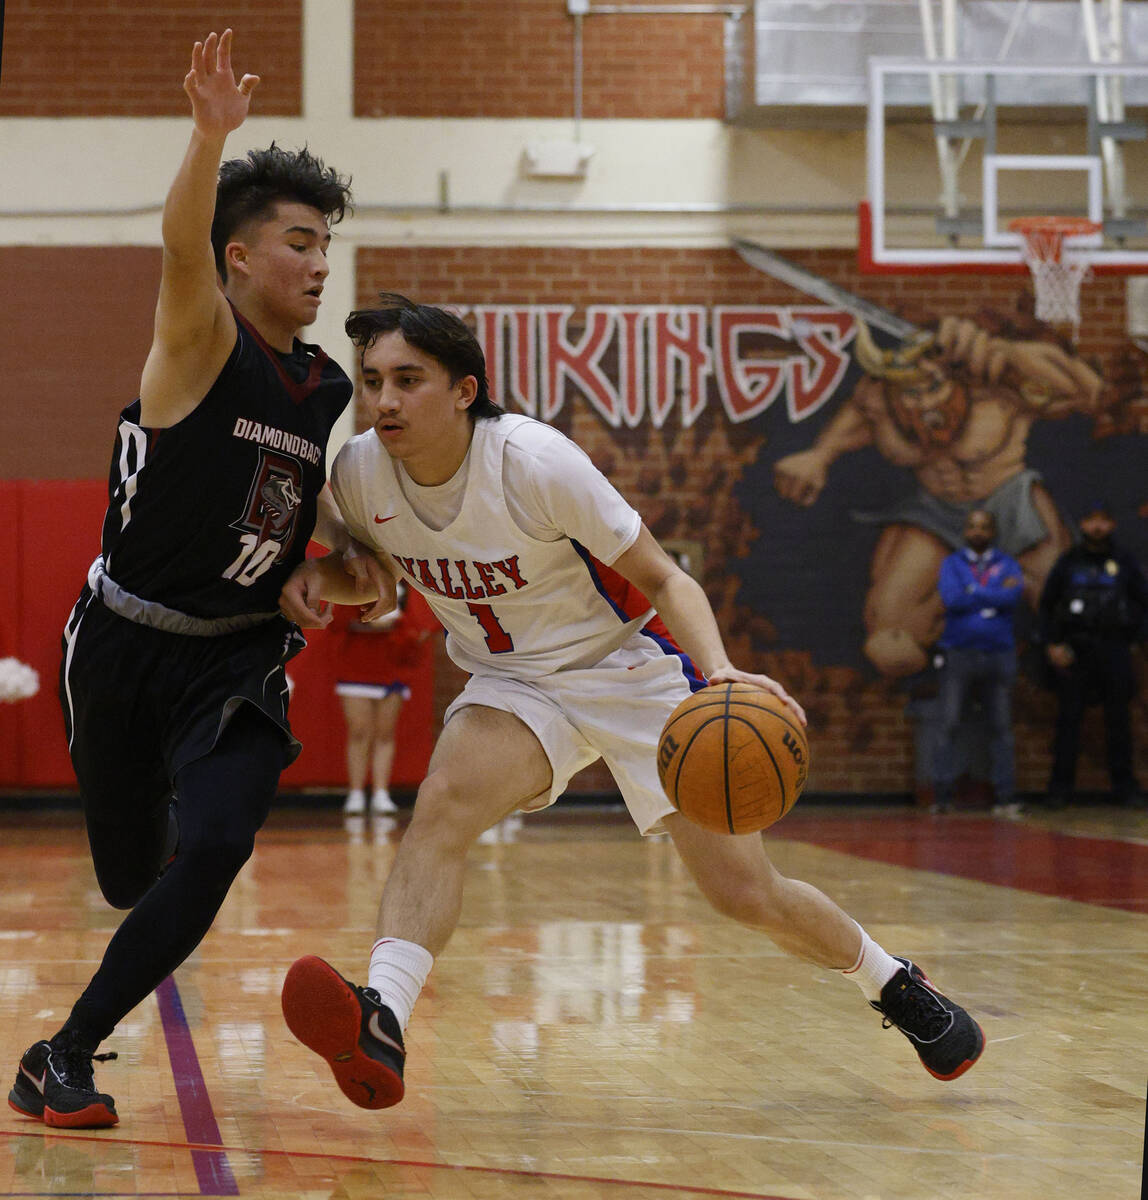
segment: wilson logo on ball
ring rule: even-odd
[[[663,770],[668,767],[673,755],[678,751],[679,746],[672,736],[668,736],[663,738],[658,750],[659,769]]]
[[[782,742],[797,763],[801,764],[805,762],[805,754],[801,746],[798,742],[792,731],[786,730],[782,736]]]

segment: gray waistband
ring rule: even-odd
[[[246,613],[220,618],[200,618],[181,613],[158,603],[141,598],[123,589],[107,573],[102,555],[93,562],[86,581],[94,594],[111,611],[130,621],[166,632],[190,636],[207,637],[220,636],[257,626],[279,616],[279,612]]]

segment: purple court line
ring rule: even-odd
[[[213,1111],[179,993],[173,977],[169,976],[161,983],[156,992],[165,1037],[186,1135],[189,1142],[204,1146],[222,1146],[221,1134]],[[224,1150],[193,1149],[191,1153],[201,1196],[237,1196],[240,1192]]]

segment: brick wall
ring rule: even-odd
[[[387,0],[358,0],[355,7],[356,82],[355,111],[357,116],[462,117],[572,117],[574,110],[574,23],[561,0],[440,0],[432,5],[396,4]],[[587,118],[720,118],[724,108],[723,19],[720,15],[607,15],[588,16],[583,22],[583,116]]]
[[[658,430],[647,419],[634,428],[612,429],[580,398],[568,401],[556,418],[642,512],[657,537],[701,542],[705,555],[704,581],[736,662],[777,676],[793,689],[810,711],[814,752],[810,789],[828,792],[905,792],[914,786],[913,730],[904,692],[867,669],[827,661],[812,648],[796,649],[779,645],[768,585],[749,607],[739,595],[743,561],[753,548],[770,545],[771,529],[758,529],[739,503],[737,489],[748,468],[770,455],[768,426],[756,420],[734,425],[714,403],[686,430],[674,415]],[[8,385],[19,403],[0,406],[0,478],[103,479],[117,411],[134,395],[151,328],[160,252],[146,248],[23,248],[0,249],[0,264],[9,278],[20,279],[25,301],[2,327]],[[570,304],[577,312],[592,304],[803,304],[808,299],[760,275],[727,250],[419,247],[362,249],[358,255],[358,303],[369,304],[378,289],[398,289],[421,299],[458,304]],[[796,252],[791,257],[863,295],[920,321],[940,311],[956,314],[1015,314],[1028,294],[1024,277],[861,278],[849,250]],[[1100,277],[1085,287],[1083,352],[1103,365],[1108,382],[1132,400],[1147,394],[1146,357],[1123,337],[1123,280]],[[1021,788],[1038,791],[1047,776],[1052,699],[1027,680],[1020,681],[1016,705],[1017,757]],[[1091,426],[1099,447],[1112,431],[1148,433],[1142,400]],[[1100,789],[1105,785],[1096,715],[1091,714],[1081,787]],[[806,548],[817,562],[839,554],[856,531],[845,524],[827,541]],[[438,713],[458,690],[462,676],[440,662]],[[609,788],[604,772],[590,771],[580,785],[592,789]],[[1137,716],[1140,753],[1148,751],[1143,697]],[[113,278],[115,304],[93,304],[90,297],[106,295]],[[855,606],[859,612],[865,584],[859,579]]]
[[[160,248],[130,247],[0,247],[0,272],[22,301],[9,307],[0,326],[0,354],[4,363],[4,402],[0,404],[0,479],[106,479],[118,412],[138,395],[140,374],[150,341],[161,262]]]
[[[915,789],[914,726],[904,689],[865,668],[828,664],[815,651],[779,648],[768,616],[771,600],[766,594],[752,610],[738,599],[740,563],[753,543],[770,532],[756,529],[734,495],[746,469],[763,451],[768,438],[759,421],[734,426],[712,403],[693,427],[683,430],[675,417],[657,430],[647,421],[632,429],[612,429],[580,399],[564,406],[555,423],[578,441],[643,515],[657,537],[698,541],[705,547],[705,584],[735,663],[783,679],[809,710],[813,756],[809,790],[836,793],[903,793]],[[378,290],[398,290],[418,299],[447,304],[638,304],[802,304],[808,299],[748,268],[733,252],[708,250],[423,247],[362,249],[358,257],[358,303],[369,304]],[[913,320],[924,321],[941,313],[1023,323],[1032,299],[1025,276],[860,277],[851,251],[792,253],[801,264]],[[1123,332],[1123,280],[1099,277],[1087,286],[1081,352],[1095,360],[1131,396],[1146,395],[1145,356],[1130,348]],[[1047,779],[1053,704],[1049,694],[1022,678],[1015,705],[1019,786],[1023,791],[1042,791]],[[1079,784],[1085,790],[1106,788],[1096,713],[1089,717]],[[439,711],[463,679],[446,664],[440,675]],[[838,539],[805,547],[814,560],[828,561],[843,548]],[[577,783],[588,790],[609,790],[608,775],[592,767]],[[1123,410],[1140,423],[1123,431],[1148,433],[1143,404]],[[1140,754],[1148,752],[1148,723],[1142,706],[1137,715]],[[834,534],[839,540],[857,536],[847,523]],[[857,607],[863,600],[864,581],[858,582]],[[1095,423],[1096,436],[1105,434],[1104,422]]]
[[[119,5],[102,0],[71,0],[67,3],[45,3],[41,0],[6,0],[0,116],[42,117],[65,116],[186,116],[190,108],[180,85],[189,67],[191,46],[212,31],[221,32],[230,25],[236,32],[234,60],[237,76],[249,70],[261,75],[257,108],[260,116],[299,115],[301,108],[302,0],[233,0],[229,3],[190,3],[186,0],[145,0]]]

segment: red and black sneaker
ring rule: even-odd
[[[910,1040],[926,1070],[936,1078],[946,1081],[955,1079],[972,1067],[983,1053],[984,1035],[978,1024],[959,1006],[940,993],[918,967],[905,957],[893,956],[903,967],[883,986],[880,1002],[870,1002],[872,1007],[884,1015],[883,1028],[896,1027]]]
[[[94,1055],[69,1033],[61,1033],[51,1042],[42,1040],[29,1048],[21,1059],[15,1083],[8,1096],[9,1107],[22,1114],[42,1120],[49,1126],[57,1128],[102,1128],[116,1125],[119,1119],[112,1096],[96,1091],[92,1062],[116,1059],[116,1053]]]
[[[284,1016],[289,1029],[302,1043],[327,1061],[342,1092],[358,1107],[380,1110],[397,1104],[404,1096],[403,1071],[405,1051],[399,1022],[374,989],[358,987],[348,982],[323,960],[313,955],[296,960],[287,973],[281,995]]]

